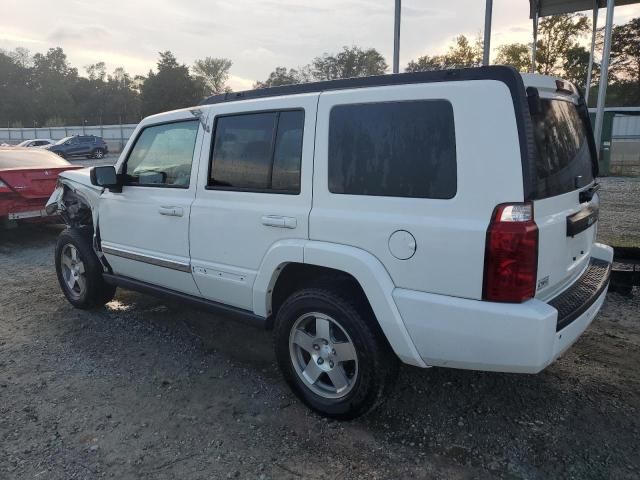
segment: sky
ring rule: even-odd
[[[104,61],[109,71],[121,66],[131,74],[146,74],[157,62],[159,50],[171,50],[181,63],[192,64],[194,60],[208,56],[230,58],[233,62],[229,84],[235,90],[249,89],[256,80],[264,80],[276,66],[297,67],[307,64],[316,56],[339,51],[344,46],[357,45],[364,48],[376,48],[392,64],[394,0],[72,0],[4,0],[0,22],[0,49],[25,47],[35,54],[60,45],[72,63],[82,74],[84,65]],[[401,69],[411,60],[423,55],[443,53],[456,35],[463,33],[475,38],[483,29],[485,0],[449,0],[442,2],[430,0],[402,0]],[[531,25],[528,0],[494,0],[493,15],[492,53],[501,43],[531,42]],[[614,23],[620,24],[640,15],[640,5],[616,7]],[[605,11],[601,10],[599,24],[603,26]]]

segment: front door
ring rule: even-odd
[[[191,257],[194,277],[201,292],[206,298],[253,311],[252,292],[253,284],[265,254],[272,246],[291,240],[308,239],[308,221],[312,196],[313,140],[318,94],[306,94],[285,98],[266,99],[245,104],[232,102],[215,106],[211,111],[212,132],[204,140],[210,149],[209,162],[202,161],[198,181],[198,190],[191,214]]]
[[[198,119],[188,118],[181,111],[172,121],[154,125],[146,125],[140,128],[136,138],[125,159],[117,168],[125,182],[121,193],[107,191],[102,195],[99,205],[99,221],[102,249],[115,274],[197,296],[198,291],[190,271],[189,244],[189,223],[190,211],[195,195],[198,159],[203,130]]]

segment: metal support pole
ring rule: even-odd
[[[539,11],[538,2],[536,2],[535,10],[533,14],[533,41],[532,48],[531,69],[531,73],[535,73],[536,69],[536,64],[537,42],[538,29]]]
[[[607,0],[607,12],[606,16],[604,42],[599,83],[596,115],[594,133],[596,145],[600,153],[601,146],[603,119],[608,79],[608,71],[611,43],[615,0]]]
[[[490,64],[490,46],[492,23],[492,10],[493,0],[486,0],[485,15],[484,35],[483,52],[483,66],[486,66]]]
[[[400,28],[401,6],[401,0],[395,0],[395,10],[394,33],[394,43],[393,66],[393,73],[399,73],[399,61],[400,39]]]
[[[594,0],[593,18],[592,25],[592,36],[590,54],[589,59],[589,63],[587,71],[587,75],[585,87],[585,100],[588,106],[589,95],[592,79],[592,72],[594,60],[594,54],[595,46],[598,15],[599,9],[597,0]]]

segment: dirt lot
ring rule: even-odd
[[[605,177],[597,179],[601,184],[600,194],[602,209],[601,207],[598,235],[601,242],[620,247],[631,247],[640,248],[640,177]]]
[[[309,412],[289,392],[275,367],[270,334],[144,295],[121,290],[106,308],[91,312],[74,310],[64,299],[55,280],[52,254],[59,227],[39,226],[0,232],[0,447],[0,478],[70,479],[75,478],[285,479],[416,478],[638,478],[640,474],[640,291],[628,298],[611,293],[600,316],[569,353],[546,371],[536,376],[485,373],[442,369],[403,368],[392,398],[370,416],[347,424],[327,421]]]

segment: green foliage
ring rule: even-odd
[[[498,54],[495,60],[495,64],[508,65],[512,66],[521,72],[530,72],[531,68],[531,51],[529,45],[521,43],[515,43],[511,44],[505,44],[498,47]]]
[[[569,50],[578,46],[577,42],[583,35],[591,30],[589,21],[586,16],[579,14],[564,14],[554,16],[546,17],[540,21],[539,25],[536,58],[536,68],[537,72],[548,75],[561,75],[563,62],[564,58]]]
[[[160,58],[157,64],[157,73],[151,71],[143,82],[140,89],[142,115],[145,116],[161,112],[185,107],[197,104],[206,94],[206,86],[201,77],[192,77],[187,66],[179,63],[173,54],[169,51],[159,52]]]
[[[314,59],[311,65],[311,73],[314,80],[330,80],[347,78],[360,77],[384,74],[388,66],[383,56],[376,50],[372,48],[364,50],[356,46],[350,48],[345,46],[342,51],[336,54],[331,54],[325,53],[321,56]]]
[[[582,46],[574,45],[565,52],[562,67],[562,77],[565,79],[582,88],[585,84],[586,80],[590,54],[588,50]],[[592,81],[595,81],[598,73],[598,69],[594,67],[592,74]]]
[[[321,56],[315,57],[311,63],[299,69],[288,69],[284,67],[277,67],[265,81],[257,81],[253,88],[261,88],[317,81],[378,75],[384,74],[388,67],[385,59],[378,51],[372,48],[366,50],[356,46],[350,47],[345,46],[341,51],[336,54],[325,53]]]
[[[232,61],[225,58],[206,57],[195,61],[192,69],[196,77],[206,85],[206,93],[210,95],[222,93],[232,90],[226,84],[229,77],[229,71],[232,65]]]
[[[254,88],[266,88],[300,83],[304,83],[306,79],[304,77],[297,69],[288,69],[285,67],[277,67],[274,71],[270,73],[269,77],[264,82],[258,81],[254,84]]]
[[[483,41],[481,37],[477,37],[475,41],[471,41],[464,35],[460,35],[454,38],[454,43],[449,48],[447,53],[443,55],[430,56],[426,55],[414,60],[410,61],[404,72],[412,72],[474,67],[481,65],[483,53]]]
[[[614,27],[612,35],[611,62],[611,73],[615,75],[617,79],[623,82],[634,82],[640,85],[640,17],[630,20],[628,23]]]

